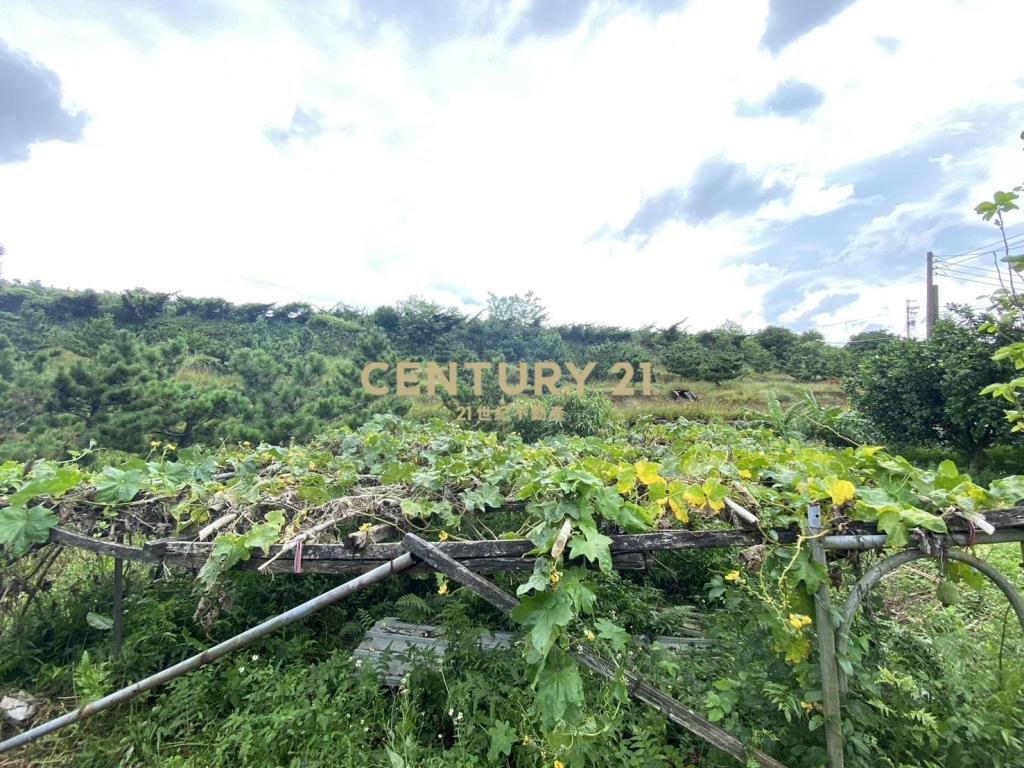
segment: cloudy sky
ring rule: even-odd
[[[1024,179],[1024,63],[1019,54],[1024,5],[1020,0],[807,0],[345,0],[293,3],[282,0],[4,0],[0,9],[0,241],[7,245],[3,277],[76,288],[117,289],[139,287],[240,300],[376,306],[416,294],[475,313],[488,294],[537,292],[555,320],[713,327],[730,318],[751,329],[775,322],[841,339],[866,328],[902,329],[907,298],[924,303],[924,253],[956,254],[994,241],[999,232],[976,221],[973,204]],[[991,256],[960,264],[980,271],[940,278],[942,301],[970,301],[989,289]]]

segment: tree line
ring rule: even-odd
[[[974,450],[1004,438],[1001,424],[975,427],[977,414],[999,411],[983,400],[964,406],[973,385],[994,374],[990,353],[965,322],[951,324],[928,346],[876,330],[855,336],[843,347],[830,346],[815,330],[801,333],[773,325],[750,334],[734,323],[694,334],[677,325],[634,329],[588,324],[549,325],[545,309],[536,296],[490,296],[484,311],[472,316],[417,297],[368,311],[342,305],[323,310],[308,304],[237,304],[214,298],[193,298],[135,289],[116,293],[54,289],[35,284],[0,282],[0,459],[54,456],[96,445],[143,454],[154,441],[179,447],[222,441],[283,442],[308,439],[330,423],[360,424],[377,412],[405,413],[411,405],[406,399],[370,396],[360,385],[360,371],[368,362],[396,360],[596,363],[594,378],[610,377],[613,364],[653,362],[658,370],[686,379],[720,383],[747,373],[782,372],[802,381],[845,378],[855,405],[887,435],[914,440],[957,440]],[[936,360],[948,377],[937,383],[923,375]],[[956,354],[968,361],[970,374],[952,375]],[[913,383],[898,379],[905,370]]]

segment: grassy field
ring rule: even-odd
[[[769,397],[776,396],[783,407],[792,405],[810,393],[823,405],[846,405],[846,399],[839,380],[832,380],[810,383],[800,382],[785,374],[777,373],[752,374],[717,385],[711,382],[682,379],[655,371],[654,395],[646,397],[622,397],[611,394],[618,382],[612,381],[589,381],[586,390],[606,394],[612,399],[617,411],[628,424],[645,417],[668,420],[683,418],[695,420],[729,421],[743,419],[748,409],[764,411]],[[438,398],[425,396],[416,400],[410,416],[415,419],[451,417]],[[675,400],[671,391],[684,389],[693,392],[698,398],[696,402]]]
[[[655,395],[650,397],[613,398],[617,408],[629,423],[645,416],[669,419],[680,418],[710,420],[735,420],[743,418],[748,409],[764,410],[769,397],[776,396],[783,407],[793,404],[811,393],[822,405],[845,405],[846,399],[840,384],[837,380],[809,383],[799,382],[786,374],[776,373],[750,374],[718,385],[708,382],[656,376]],[[696,402],[674,400],[671,391],[684,389],[693,392],[698,398]],[[615,384],[598,385],[595,389],[609,393]]]

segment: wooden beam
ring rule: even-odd
[[[110,541],[101,540],[60,527],[55,527],[50,529],[49,541],[73,548],[81,549],[107,556],[137,562],[157,563],[161,560],[159,556],[145,549]]]

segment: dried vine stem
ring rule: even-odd
[[[310,536],[332,527],[337,524],[358,515],[359,510],[347,510],[331,517],[315,525],[311,528],[299,534],[283,544],[276,554],[258,567],[258,572],[266,572],[272,564],[283,555],[295,549],[300,542],[305,542]]]

